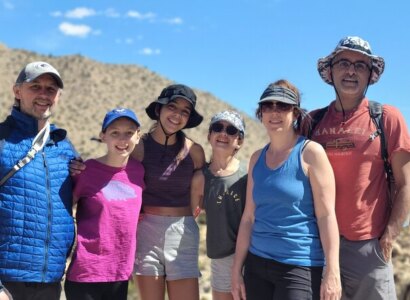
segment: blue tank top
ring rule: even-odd
[[[270,169],[266,163],[266,152],[269,145],[265,146],[252,171],[254,185],[252,193],[255,206],[255,219],[251,236],[250,252],[261,257],[292,265],[305,266],[324,266],[324,255],[321,245],[314,209],[313,197],[310,183],[302,168],[301,155],[305,139],[304,137],[299,137],[287,160],[281,165],[274,169]]]

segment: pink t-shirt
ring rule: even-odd
[[[92,159],[85,162],[87,168],[75,178],[74,195],[79,199],[77,207],[76,219],[77,225],[77,245],[67,273],[67,280],[78,282],[108,282],[128,280],[131,276],[135,257],[137,224],[142,202],[142,191],[144,187],[144,169],[141,163],[131,158],[125,167],[121,168],[111,167]]]
[[[380,137],[370,140],[370,135],[377,130],[369,115],[368,100],[364,99],[356,109],[346,112],[346,122],[342,123],[344,114],[335,110],[335,102],[331,103],[327,112],[312,134],[312,139],[323,145],[328,156],[336,177],[336,213],[339,226],[340,234],[350,240],[362,240],[380,237],[383,233],[389,217],[389,211],[387,195],[387,185],[384,166],[381,154]],[[383,120],[385,136],[388,146],[389,160],[398,151],[410,151],[410,139],[404,118],[397,108],[387,105],[383,105]]]

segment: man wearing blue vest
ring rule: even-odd
[[[46,62],[33,62],[28,64],[21,70],[13,87],[15,101],[11,113],[0,125],[0,280],[15,300],[36,299],[59,300],[61,291],[61,280],[65,269],[66,259],[70,252],[74,238],[74,225],[72,215],[72,184],[68,167],[69,161],[75,157],[76,153],[71,143],[66,137],[66,131],[48,122],[57,105],[63,88],[63,82],[57,70]]]

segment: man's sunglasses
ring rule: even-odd
[[[222,123],[215,123],[211,125],[210,130],[214,132],[219,133],[223,131],[227,132],[225,133],[232,136],[236,135],[239,131],[237,128],[232,125],[229,125],[225,127]]]
[[[287,103],[281,102],[265,101],[267,102],[263,102],[260,104],[262,112],[272,112],[274,111],[287,112],[293,109],[294,105]]]

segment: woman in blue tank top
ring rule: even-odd
[[[250,160],[246,204],[239,231],[232,274],[232,291],[234,299],[261,300],[265,299],[274,300],[290,299],[294,300],[309,299],[340,299],[341,289],[339,270],[339,234],[335,214],[335,184],[333,172],[324,150],[319,144],[307,140],[299,134],[301,120],[303,112],[300,106],[300,96],[297,88],[285,80],[280,80],[267,87],[260,99],[256,115],[265,127],[271,142],[253,154]],[[325,268],[322,280],[322,271],[325,264]]]

